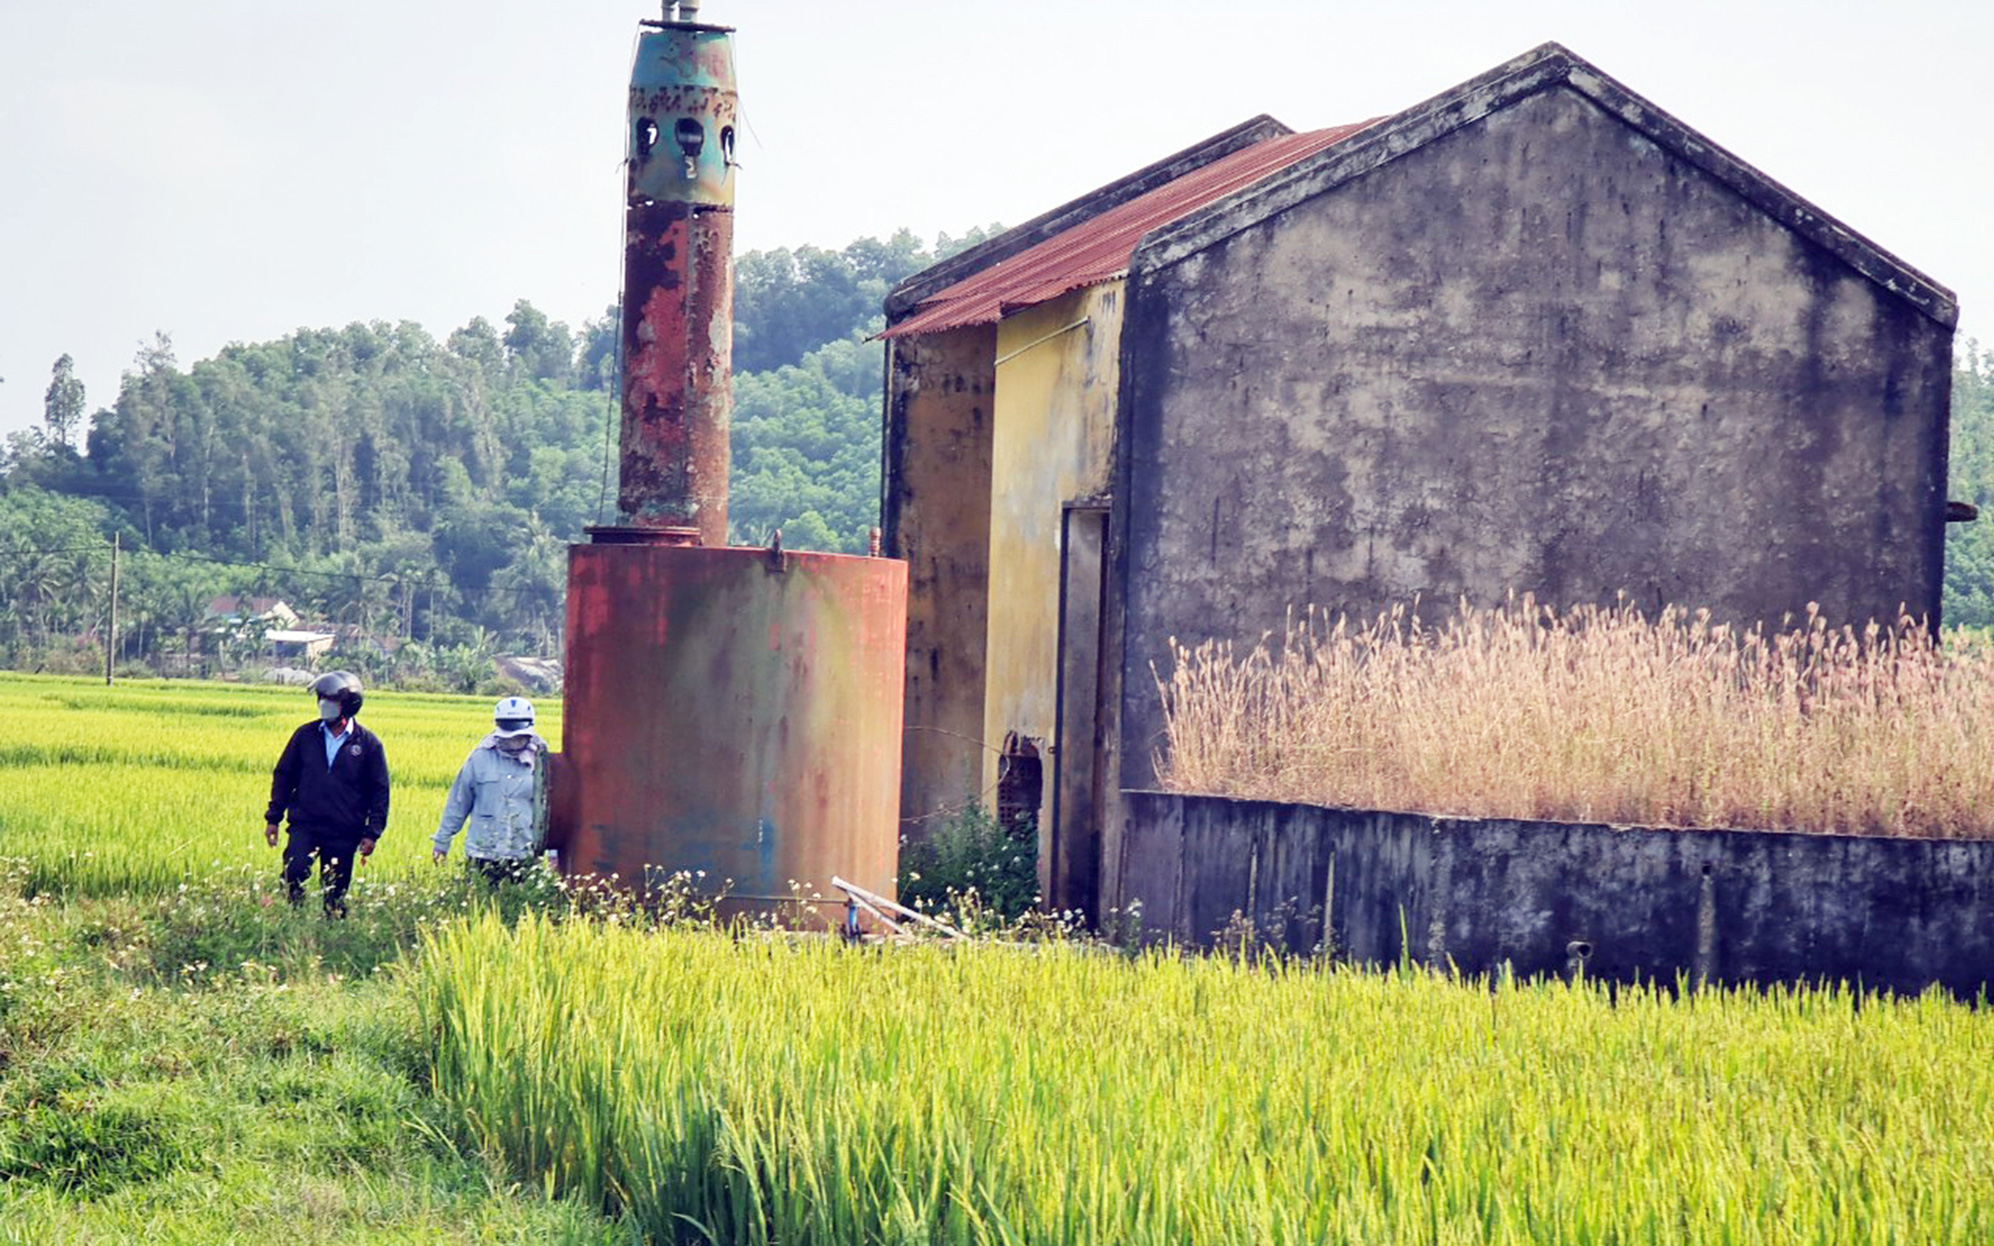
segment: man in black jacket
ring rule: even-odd
[[[319,705],[319,718],[296,729],[275,766],[265,830],[267,844],[276,847],[280,822],[289,814],[289,834],[283,856],[283,877],[291,903],[301,903],[314,856],[319,860],[323,900],[328,916],[343,916],[355,855],[369,857],[382,831],[388,814],[390,778],[380,739],[354,721],[363,701],[360,680],[347,671],[324,674],[310,686]]]

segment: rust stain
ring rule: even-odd
[[[907,565],[893,560],[726,547],[732,300],[732,68],[724,37],[711,28],[678,26],[643,35],[633,81],[626,219],[619,520],[570,550],[567,702],[551,833],[569,873],[612,877],[625,889],[654,888],[677,876],[731,913],[772,913],[792,922],[839,919],[841,902],[814,902],[837,874],[886,895],[895,889]]]
[[[695,527],[703,544],[724,545],[726,536],[732,296],[731,257],[732,214],[681,203],[648,202],[630,207],[626,228],[625,299],[622,327],[624,358],[619,510],[626,524],[643,527]]]
[[[571,548],[569,611],[571,635],[588,637],[569,651],[562,757],[567,790],[558,804],[569,872],[612,874],[631,887],[692,871],[698,890],[727,894],[725,910],[800,916],[781,899],[830,891],[834,873],[891,895],[896,874],[907,565],[897,560],[789,552],[785,574],[769,575],[764,550],[594,544]]]

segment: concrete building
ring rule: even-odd
[[[903,823],[911,835],[970,799],[1037,816],[1048,903],[1095,912],[1119,903],[1118,792],[1153,786],[1161,707],[1151,675],[1172,640],[1255,639],[1305,604],[1363,619],[1405,599],[1497,601],[1513,589],[1561,604],[1614,597],[1710,608],[1726,620],[1774,622],[1815,602],[1836,622],[1938,612],[1954,301],[1949,293],[1558,45],[1547,45],[1401,114],[1299,135],[1263,116],[1100,189],[912,278],[889,297],[884,510],[887,550],[911,563]]]

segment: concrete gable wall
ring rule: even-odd
[[[1145,787],[1160,724],[1149,670],[1170,638],[1256,637],[1305,602],[1365,618],[1416,593],[1435,604],[1529,590],[1560,604],[1630,594],[1645,605],[1709,606],[1723,619],[1775,622],[1818,601],[1835,622],[1937,610],[1941,568],[1951,331],[1564,85],[1531,95],[1166,267],[1132,276],[1124,337],[1118,573],[1126,592],[1122,783]]]

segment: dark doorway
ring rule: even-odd
[[[1059,651],[1052,816],[1040,837],[1040,886],[1047,906],[1055,911],[1077,910],[1091,915],[1096,905],[1100,856],[1099,797],[1102,779],[1101,714],[1105,572],[1109,511],[1105,499],[1068,503],[1062,522]]]

